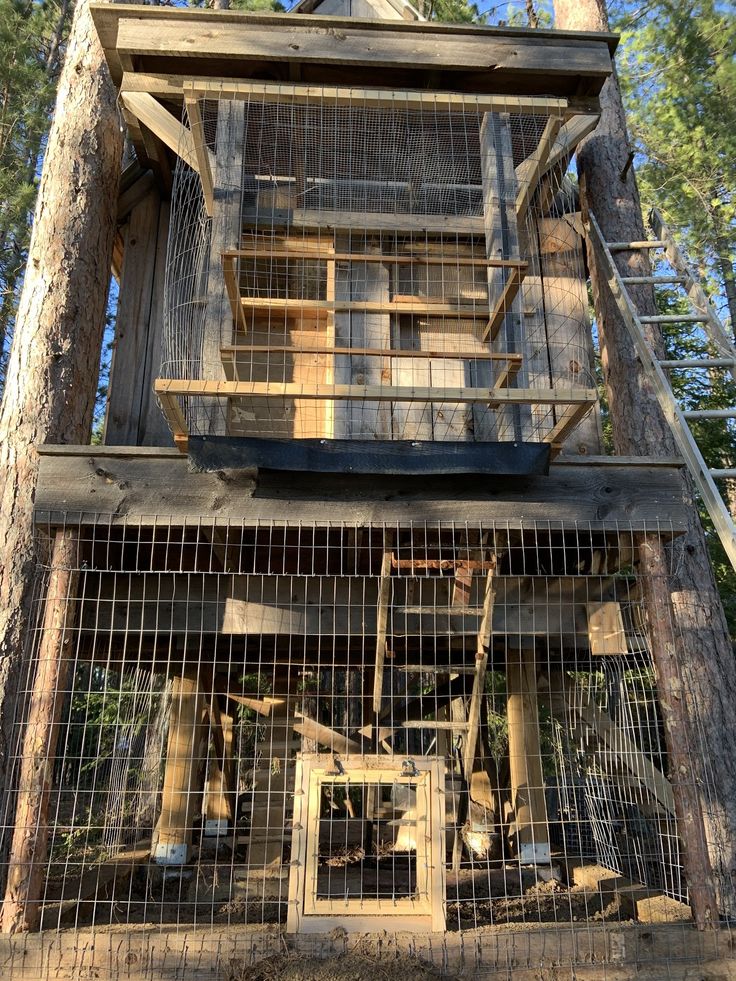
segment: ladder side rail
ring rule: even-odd
[[[657,239],[665,242],[665,255],[674,269],[685,280],[684,284],[693,307],[706,317],[707,333],[716,348],[723,354],[734,359],[735,364],[731,374],[736,381],[736,346],[729,335],[712,302],[680,250],[671,231],[656,208],[651,208],[649,215],[649,223]]]
[[[622,277],[605,242],[594,215],[590,212],[588,224],[588,237],[603,260],[602,266],[609,289],[634,342],[637,353],[651,380],[658,401],[684,459],[700,493],[731,563],[736,569],[736,527],[680,408],[674,397],[666,376],[649,344],[633,303],[622,281]]]

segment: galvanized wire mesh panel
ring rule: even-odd
[[[573,193],[549,158],[565,112],[560,100],[459,97],[451,105],[438,93],[371,93],[364,90],[245,85],[236,93],[193,93],[187,100],[187,120],[200,172],[181,162],[175,177],[168,259],[164,344],[159,395],[175,431],[198,435],[399,440],[556,441],[574,427],[594,400],[584,271]]]
[[[119,924],[201,931],[220,940],[236,927],[257,946],[258,930],[325,931],[324,922],[351,925],[391,913],[391,929],[435,929],[481,948],[493,931],[567,925],[585,958],[600,926],[690,922],[688,895],[632,535],[539,524],[520,530],[497,525],[374,526],[193,523],[184,529],[161,519],[137,526],[100,521],[53,532],[51,559],[40,570],[28,677],[19,706],[3,831],[11,881],[35,876],[36,889],[26,893],[28,921],[47,930],[78,928],[105,938]],[[55,722],[43,735],[26,725],[56,652]],[[699,751],[697,716],[692,734],[692,773],[709,808],[710,771]],[[728,878],[717,842],[709,842],[722,902],[728,903]],[[48,797],[33,811],[39,758],[47,761]]]

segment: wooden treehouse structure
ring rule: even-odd
[[[91,12],[119,93],[135,157],[122,178],[116,263],[120,294],[104,446],[43,446],[36,521],[52,557],[40,574],[33,650],[56,732],[46,808],[32,829],[31,869],[12,850],[9,874],[24,902],[26,924],[45,932],[23,937],[24,971],[74,971],[83,963],[98,976],[160,977],[168,958],[194,979],[276,949],[284,932],[298,949],[327,949],[339,931],[414,933],[414,949],[451,963],[472,948],[481,966],[674,963],[719,952],[719,932],[696,932],[725,902],[701,817],[682,819],[693,798],[669,779],[681,758],[697,761],[698,743],[674,744],[660,710],[658,685],[677,683],[662,651],[676,644],[666,576],[642,572],[641,550],[687,530],[680,460],[604,457],[588,302],[584,226],[567,167],[577,145],[598,123],[600,89],[612,70],[613,36],[427,24],[402,0],[364,0],[353,10],[326,0],[282,16],[93,3]],[[32,791],[20,779],[11,796],[16,828],[32,810]]]

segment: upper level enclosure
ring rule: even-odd
[[[596,402],[576,190],[564,175],[576,143],[596,125],[599,87],[610,70],[609,38],[593,35],[472,30],[429,24],[323,19],[198,13],[196,33],[181,11],[161,13],[101,4],[92,7],[113,73],[121,73],[121,97],[139,154],[151,154],[157,139],[175,152],[163,311],[162,358],[155,390],[180,446],[191,437],[535,444],[557,450]],[[162,20],[170,45],[157,40],[156,21]]]
[[[243,83],[229,88],[215,84],[186,98],[186,122],[201,171],[182,163],[175,174],[168,256],[162,377],[157,390],[169,407],[177,397],[189,434],[290,438],[555,442],[595,399],[588,355],[583,264],[569,194],[548,180],[542,202],[539,167],[564,122],[566,101]]]

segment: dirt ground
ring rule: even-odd
[[[307,958],[295,955],[280,955],[266,959],[250,967],[236,968],[222,981],[432,981],[441,977],[448,981],[448,975],[441,975],[432,967],[416,959],[405,956],[379,959],[353,953],[347,953],[323,959]]]

